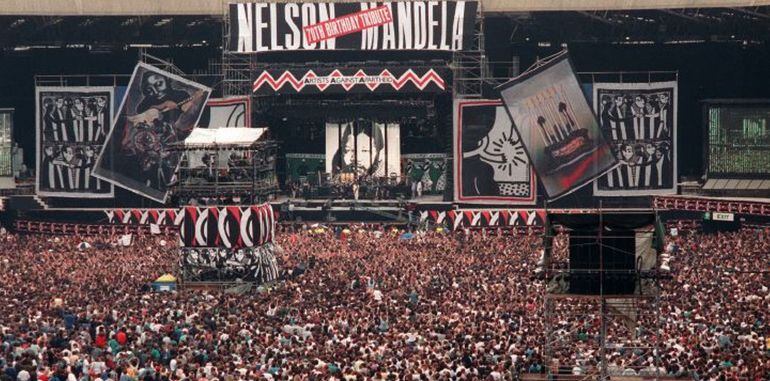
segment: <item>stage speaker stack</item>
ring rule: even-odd
[[[641,264],[650,260],[643,261],[642,257],[651,251],[657,240],[653,239],[653,226],[656,222],[654,214],[615,214],[592,214],[571,215],[565,214],[548,214],[549,224],[562,226],[569,236],[568,286],[566,292],[570,294],[589,295],[625,295],[634,294],[639,283],[640,270],[649,270],[640,268]]]

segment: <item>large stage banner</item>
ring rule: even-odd
[[[208,128],[212,129],[234,127],[251,127],[250,108],[250,101],[249,97],[234,97],[230,98],[212,98],[208,99],[199,119],[197,128]],[[219,151],[199,149],[201,150],[188,150],[184,152],[183,163],[186,158],[187,167],[192,168],[199,168],[204,170],[210,167],[214,162],[213,158],[218,158],[217,166],[221,168],[227,167],[228,160],[237,158],[240,159],[243,155],[243,151],[235,150],[217,150]]]
[[[275,215],[272,207],[268,204],[250,206],[210,207],[183,207],[177,215],[176,220],[180,220],[180,246],[187,247],[218,247],[235,248],[259,246],[272,241],[275,233]]]
[[[308,179],[313,178],[318,179],[321,174],[325,172],[325,154],[290,153],[286,153],[286,176],[287,180],[292,181],[298,180],[302,178]]]
[[[676,157],[677,121],[677,81],[669,82],[637,83],[595,83],[593,89],[594,109],[599,118],[604,135],[609,140],[613,152],[620,164],[594,182],[594,194],[598,196],[628,196],[659,195],[676,193],[677,164]]]
[[[549,197],[556,198],[575,190],[599,176],[614,166],[617,162],[582,91],[566,52],[555,56],[541,65],[500,86],[501,97],[533,165]]]
[[[411,67],[397,67],[367,67],[359,68],[351,67],[279,70],[275,69],[264,70],[258,73],[253,85],[253,92],[259,95],[286,94],[354,93],[392,93],[423,92],[438,93],[448,91],[447,85],[450,81],[450,71],[445,68]]]
[[[412,182],[422,182],[423,190],[423,194],[443,194],[446,187],[447,177],[447,155],[442,153],[430,153],[426,154],[405,154],[401,156],[402,161],[401,165],[404,171],[404,176]]]
[[[355,174],[359,176],[387,177],[400,175],[400,125],[396,123],[383,123],[361,119],[353,121],[336,123],[332,122],[326,122],[326,158],[325,162],[326,172],[334,175],[341,174]]]
[[[114,191],[112,184],[94,177],[95,164],[109,133],[114,112],[113,103],[114,87],[36,87],[36,119],[37,147],[36,164],[37,172],[36,191],[38,195],[50,197],[91,198],[106,198],[113,197]]]
[[[202,113],[196,127],[205,128],[236,127],[251,127],[251,122],[250,101],[249,97],[234,97],[230,98],[212,98],[207,101]]]
[[[228,51],[240,53],[256,53],[307,50],[410,50],[457,51],[469,48],[475,31],[474,27],[477,7],[477,1],[406,1],[402,2],[383,2],[337,3],[330,2],[280,3],[257,2],[229,4],[230,31]]]
[[[165,202],[168,190],[168,184],[174,181],[173,177],[180,160],[180,152],[172,152],[167,149],[170,144],[185,140],[196,124],[212,89],[144,63],[139,63],[135,69],[120,108],[113,122],[113,127],[99,156],[94,173],[97,177],[159,202]]]
[[[535,174],[523,146],[522,141],[511,122],[500,100],[456,100],[454,106],[454,131],[453,148],[454,156],[455,202],[471,203],[530,204],[535,202],[537,192]]]
[[[0,108],[0,189],[5,188],[11,188],[15,186],[14,177],[13,148],[13,121],[14,109],[10,108]]]

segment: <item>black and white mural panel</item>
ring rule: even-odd
[[[114,89],[110,87],[36,87],[37,152],[37,172],[36,191],[38,195],[52,197],[89,198],[109,198],[114,196],[113,185],[92,175],[97,158],[110,131],[113,115],[113,99]]]
[[[619,164],[594,182],[594,194],[598,196],[636,196],[659,195],[676,193],[677,166],[676,161],[677,119],[677,81],[665,82],[639,83],[597,83],[593,84],[594,100],[594,109],[599,119],[602,130]]]

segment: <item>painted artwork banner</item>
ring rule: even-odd
[[[251,127],[250,108],[250,99],[246,97],[234,97],[230,98],[211,98],[207,101],[199,120],[196,128],[203,128],[212,129],[234,127]],[[227,168],[229,163],[235,163],[249,160],[246,151],[233,149],[225,150],[209,150],[197,149],[185,151],[182,160],[182,168],[189,168],[195,173],[204,174],[216,168]]]
[[[535,173],[525,151],[522,141],[500,100],[456,100],[454,106],[454,132],[453,147],[454,157],[455,201],[465,203],[533,204],[536,199],[537,190]]]
[[[94,176],[97,159],[109,134],[114,113],[113,103],[114,87],[36,87],[36,121],[37,145],[36,166],[37,170],[36,191],[38,195],[49,197],[80,198],[109,198],[114,196],[114,189],[112,184]]]
[[[677,124],[677,81],[669,82],[635,83],[595,83],[593,87],[594,110],[599,117],[600,125],[605,136],[609,141],[613,153],[619,162],[617,166],[599,178],[594,183],[594,194],[598,196],[638,196],[676,194],[677,163],[676,158]]]
[[[242,127],[251,127],[250,108],[250,101],[249,97],[234,97],[230,98],[214,98],[208,99],[197,124],[198,128]]]
[[[96,164],[94,174],[99,178],[161,203],[166,201],[170,185],[174,180],[174,174],[180,162],[181,152],[169,150],[170,145],[184,140],[196,125],[212,89],[144,63],[139,63],[135,68],[121,106],[113,121],[113,127],[110,131]]]
[[[227,50],[236,53],[257,53],[314,50],[397,50],[452,51],[466,50],[471,46],[478,3],[474,1],[407,1],[401,2],[356,2],[344,3],[324,2],[284,3],[250,2],[229,4],[230,32]]]
[[[400,124],[380,122],[365,119],[343,122],[326,122],[326,158],[325,162],[326,172],[333,175],[346,174],[365,177],[387,177],[400,175]]]
[[[548,196],[553,199],[567,194],[583,186],[615,166],[617,162],[584,95],[567,54],[564,52],[553,57],[539,66],[500,86],[501,97],[515,128],[528,155]]]

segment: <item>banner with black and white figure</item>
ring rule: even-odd
[[[454,158],[455,202],[471,203],[531,204],[535,202],[536,194],[536,185],[535,174],[518,134],[514,128],[501,102],[497,100],[456,100],[454,108]]]
[[[326,122],[326,172],[334,175],[341,174],[353,174],[357,176],[370,176],[377,177],[400,176],[400,125],[396,123],[377,122],[370,120],[360,119],[358,120],[338,123]]]
[[[438,93],[448,91],[447,84],[450,78],[450,71],[445,68],[413,67],[397,67],[365,67],[361,68],[351,67],[279,70],[275,69],[264,70],[258,73],[253,85],[253,92],[259,95],[286,94],[355,93],[390,93],[423,92]]]
[[[268,204],[242,207],[237,206],[221,207],[183,207],[177,217],[180,222],[180,246],[187,247],[218,247],[235,248],[259,246],[272,241],[275,233],[275,215],[272,207]]]
[[[475,23],[477,1],[401,1],[389,2],[335,3],[331,2],[279,3],[258,2],[229,4],[230,30],[228,51],[239,53],[254,53],[307,50],[410,50],[455,51],[466,50],[471,46]]]
[[[169,145],[184,140],[196,125],[205,104],[211,92],[209,88],[144,63],[139,63],[135,68],[124,98],[95,167],[94,175],[104,180],[161,203],[165,202],[168,192],[168,185],[174,181],[174,174],[180,162],[180,153],[168,150]]]
[[[212,98],[207,101],[202,113],[196,127],[203,128],[240,127],[251,127],[250,97],[233,97],[231,98]]]
[[[112,184],[94,177],[93,173],[98,156],[110,131],[113,114],[113,87],[36,87],[37,172],[36,191],[38,195],[51,197],[104,198],[114,197],[114,190]]]
[[[275,253],[275,246],[269,243],[260,247],[233,249],[215,247],[201,248],[182,248],[180,259],[180,266],[188,277],[192,277],[200,281],[227,279],[240,279],[244,281],[256,281],[260,283],[270,282],[278,278],[280,273]]]
[[[612,150],[619,162],[618,166],[599,178],[594,183],[594,194],[598,196],[626,196],[659,195],[676,193],[677,164],[676,159],[677,124],[677,81],[668,82],[638,83],[593,83],[594,110],[599,117],[604,136],[609,139]]]

